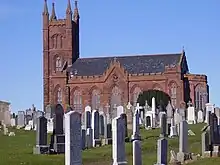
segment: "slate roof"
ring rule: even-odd
[[[120,62],[120,63],[129,74],[153,73],[164,72],[165,68],[165,66],[172,65],[178,65],[181,59],[181,53],[177,54],[172,54],[152,55],[145,55],[127,56],[107,57],[87,58],[80,58],[76,60],[74,64],[67,69],[67,71],[74,73],[78,76],[87,76],[98,75],[102,75],[110,65],[111,61],[113,62],[115,60]]]

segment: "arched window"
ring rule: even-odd
[[[62,104],[62,91],[60,87],[59,87],[57,91],[57,102],[58,104]]]
[[[121,95],[122,94],[120,89],[116,86],[114,87],[113,87],[111,95],[111,100],[110,105],[111,103],[110,108],[110,117],[113,118],[117,117],[117,110],[115,108],[116,106],[120,106],[122,104]]]
[[[172,83],[170,86],[170,91],[171,103],[174,108],[176,107],[177,103],[177,87],[176,83]]]
[[[141,89],[139,87],[135,87],[134,91],[133,92],[133,96],[132,101],[134,106],[136,106],[137,101],[138,97],[141,92]]]
[[[92,93],[92,100],[91,98],[92,104],[92,110],[98,110],[100,106],[100,92],[97,90],[93,90]]]
[[[75,111],[81,112],[82,110],[82,95],[80,91],[81,90],[75,90],[73,94],[73,107]]]
[[[56,71],[61,71],[62,69],[62,62],[60,57],[58,57],[57,56],[55,65],[56,67]]]
[[[206,95],[204,90],[201,85],[197,85],[195,88],[195,97],[194,95],[195,99],[195,102],[194,100],[195,104],[195,108],[198,110],[203,110],[205,105],[206,100],[205,99]]]

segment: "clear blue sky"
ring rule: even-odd
[[[220,0],[181,0],[134,0],[79,0],[80,18],[80,36],[81,42],[80,49],[81,57],[108,56],[119,55],[142,54],[167,53],[180,52],[184,45],[189,66],[191,73],[202,73],[208,75],[208,79],[210,87],[211,102],[220,105],[219,96],[220,89],[219,86],[220,78],[219,74],[220,48],[220,12],[219,8],[220,4]],[[21,110],[30,107],[33,103],[41,110],[43,98],[42,95],[43,91],[42,80],[42,19],[41,15],[43,7],[44,0],[0,0],[0,22],[1,26],[0,35],[0,54],[1,59],[0,64],[0,74],[1,78],[0,85],[0,100],[7,100],[11,102],[13,111]],[[64,17],[66,8],[67,0],[54,0],[56,4],[57,17]],[[52,0],[48,0],[51,9]]]

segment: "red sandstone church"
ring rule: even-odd
[[[44,101],[44,106],[60,103],[66,108],[69,105],[76,110],[81,111],[87,105],[91,105],[93,109],[97,109],[104,107],[108,104],[112,107],[115,105],[125,105],[129,101],[135,105],[138,96],[141,91],[152,89],[162,90],[170,95],[172,105],[177,108],[184,102],[187,103],[190,99],[197,109],[203,109],[208,100],[209,94],[206,75],[196,74],[191,74],[188,67],[186,57],[184,50],[178,53],[172,54],[139,55],[127,56],[104,57],[90,58],[79,58],[79,13],[76,1],[74,10],[72,12],[70,0],[67,1],[66,18],[59,20],[56,16],[54,2],[52,5],[52,13],[49,15],[47,4],[45,0],[43,15],[43,61]]]

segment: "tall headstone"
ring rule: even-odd
[[[127,121],[127,115],[124,113],[123,113],[120,115],[123,120],[124,120],[125,128],[125,141],[128,142],[129,140],[128,134]]]
[[[36,137],[36,146],[34,148],[33,153],[36,154],[44,154],[48,152],[49,148],[47,144],[47,120],[44,116],[40,116],[42,117],[37,118],[37,122]]]
[[[61,154],[59,153],[64,153],[65,151],[65,143],[64,126],[63,122],[64,120],[64,111],[62,105],[58,104],[57,104],[55,108],[54,125],[54,149],[56,153]]]
[[[203,118],[203,111],[201,110],[199,110],[197,116],[197,123],[202,123],[204,121]]]
[[[187,124],[186,120],[182,120],[184,121],[180,122],[180,126],[179,141],[179,152],[177,153],[177,157],[178,161],[183,162],[188,159],[189,159],[188,146],[188,122]]]
[[[167,156],[168,146],[168,142],[166,138],[165,138],[167,134],[167,130],[166,132],[167,126],[167,118],[166,114],[162,114],[161,119],[161,124],[160,139],[158,139],[157,144],[157,165],[163,165],[167,164]]]
[[[82,145],[81,128],[81,114],[75,111],[71,111],[65,114],[65,165],[82,165]]]
[[[133,165],[140,165],[142,164],[141,149],[141,141],[140,132],[139,119],[140,115],[138,109],[136,109],[133,119],[133,133],[131,138],[133,146]]]
[[[18,111],[17,124],[19,127],[24,127],[25,125],[25,112],[23,111]]]
[[[106,117],[103,111],[102,110],[99,114],[99,132],[101,136],[104,136],[105,127],[105,123]]]
[[[212,156],[215,157],[219,157],[220,155],[220,135],[218,123],[218,119],[215,113],[211,113],[210,118],[210,133],[211,143],[213,147]]]
[[[113,165],[123,165],[127,164],[125,150],[125,128],[124,119],[121,118],[121,116],[117,116],[119,117],[114,118],[112,122],[112,149]]]
[[[192,107],[188,107],[187,110],[187,120],[188,124],[196,124],[196,119],[195,112],[195,108],[191,106]]]
[[[86,130],[87,128],[91,128],[91,107],[89,106],[88,105],[85,109],[85,114],[84,115],[85,119],[84,120]]]
[[[92,123],[93,137],[93,147],[95,147],[97,145],[101,145],[101,140],[99,136],[99,112],[97,110],[93,110],[92,113]]]

